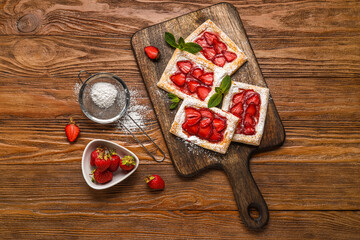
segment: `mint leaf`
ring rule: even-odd
[[[183,50],[185,45],[185,42],[183,38],[181,36],[178,41],[179,49]]]
[[[192,42],[187,42],[189,43],[185,43],[184,50],[190,53],[195,54],[202,50],[202,48],[199,44]]]
[[[215,92],[218,93],[222,94],[222,89],[219,87],[215,87]]]
[[[212,95],[209,100],[208,104],[208,108],[214,107],[218,106],[221,102],[223,97],[222,94],[218,93],[216,93]]]
[[[175,94],[169,93],[168,93],[168,97],[172,99],[174,98],[178,98],[177,97]]]
[[[165,32],[165,41],[171,46],[175,48],[179,47],[178,46],[178,44],[176,42],[174,35],[168,32]]]
[[[231,79],[229,75],[226,75],[223,79],[221,83],[220,87],[222,91],[222,93],[227,93],[231,86]]]
[[[171,110],[175,109],[178,105],[178,103],[175,103],[175,102],[170,105],[170,110]]]
[[[175,94],[169,93],[168,92],[168,97],[171,99],[172,103],[170,106],[170,110],[171,110],[175,109],[180,101],[180,100]]]

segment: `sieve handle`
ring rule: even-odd
[[[84,82],[81,77],[81,74],[84,73],[88,74],[90,76],[92,75],[88,72],[84,70],[80,70],[82,71],[79,71],[78,76],[79,80],[83,83],[81,84],[84,84]]]

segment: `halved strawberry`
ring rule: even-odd
[[[191,93],[195,93],[196,92],[196,88],[201,84],[197,81],[190,81],[186,84],[188,84],[188,88]]]
[[[204,72],[203,69],[199,68],[196,68],[192,70],[191,75],[196,78],[198,79],[201,75],[203,75]]]
[[[236,116],[239,117],[240,117],[243,112],[243,104],[241,103],[239,103],[235,105],[230,109],[230,113],[231,113]]]
[[[196,109],[192,107],[186,107],[185,110],[186,118],[185,122],[188,123],[189,126],[192,126],[198,123],[201,119],[201,113]]]
[[[212,86],[213,85],[214,77],[214,73],[212,72],[208,73],[206,73],[200,76],[199,79],[200,81],[209,86]]]
[[[215,57],[214,57],[212,61],[214,64],[220,67],[223,67],[225,65],[226,61],[225,57],[223,55],[219,55]]]
[[[254,103],[255,105],[259,105],[260,103],[260,98],[259,94],[256,93],[248,99],[247,100],[246,102],[249,106],[249,104]]]
[[[185,74],[189,73],[192,67],[192,63],[189,61],[180,61],[176,63],[178,64],[177,65],[179,69],[179,70]]]
[[[215,38],[214,43],[214,49],[218,55],[219,54],[223,52],[221,51],[226,51],[227,49],[227,48],[226,44],[219,40],[216,40]]]
[[[144,48],[144,50],[149,58],[153,60],[157,60],[160,56],[160,52],[159,52],[158,48],[157,48],[153,46],[148,46]]]
[[[213,129],[211,125],[206,126],[208,127],[200,127],[198,132],[197,135],[199,138],[203,139],[207,139],[212,135]]]
[[[239,103],[243,103],[245,94],[245,91],[241,91],[243,92],[238,93],[233,96],[232,102],[235,104]]]
[[[199,128],[199,124],[196,124],[192,126],[189,126],[188,122],[186,122],[182,124],[182,128],[188,133],[191,135],[196,135],[198,132]]]
[[[253,117],[248,114],[246,114],[245,117],[244,122],[244,126],[247,127],[253,127],[255,123],[254,119],[253,118]]]
[[[213,45],[214,44],[214,40],[218,40],[218,37],[214,34],[209,32],[205,32],[204,35],[204,36],[206,40],[209,45]]]
[[[211,90],[210,88],[203,86],[198,86],[196,90],[198,96],[201,100],[205,100],[206,96],[207,97]]]
[[[250,116],[254,116],[256,112],[256,108],[253,102],[252,104],[251,102],[250,106],[249,104],[246,110],[246,113],[250,115]]]
[[[215,118],[213,121],[213,125],[216,130],[216,131],[221,132],[224,128],[225,130],[226,125],[226,121],[225,119]]]
[[[202,120],[200,122],[200,127],[204,128],[205,127],[206,127],[211,124],[214,119],[213,113],[210,110],[206,109],[201,109],[200,111],[202,118]]]
[[[180,73],[173,74],[170,78],[174,83],[175,84],[180,87],[182,87],[185,83],[186,78],[185,74],[178,72]]]
[[[224,56],[227,62],[231,62],[235,60],[237,57],[237,56],[234,52],[226,51],[222,51],[222,53]]]
[[[245,127],[244,132],[243,130],[243,134],[247,135],[251,135],[255,134],[255,129],[252,127]]]
[[[208,45],[207,40],[206,42],[205,38],[198,38],[195,42],[200,45],[200,46],[204,48],[205,47],[210,47],[210,45]]]
[[[215,129],[213,129],[212,134],[209,138],[208,140],[212,142],[218,142],[222,140],[223,137],[224,136]]]
[[[211,60],[215,57],[216,53],[213,47],[204,47],[202,51],[201,49],[202,54],[204,55],[206,59]]]

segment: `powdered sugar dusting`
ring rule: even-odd
[[[73,89],[74,93],[74,95],[76,102],[78,102],[79,92],[82,85],[81,83],[77,82],[76,82]]]
[[[177,137],[177,140],[183,142],[186,147],[190,153],[196,156],[206,156],[210,158],[212,158],[216,157],[216,153],[206,149],[188,141],[183,139],[179,137]]]

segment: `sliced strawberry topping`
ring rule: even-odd
[[[215,118],[213,121],[214,129],[215,127],[216,131],[220,132],[221,131],[224,129],[225,129],[226,125],[226,120],[224,119],[219,118]]]
[[[210,45],[208,45],[207,40],[206,42],[205,38],[198,38],[195,42],[200,45],[200,46],[204,48],[205,47],[210,47]]]
[[[199,111],[192,107],[186,107],[185,110],[186,118],[185,122],[189,125],[187,126],[192,126],[198,123],[201,119],[201,113]]]
[[[240,102],[243,103],[245,94],[245,91],[241,91],[243,92],[238,93],[233,96],[232,102],[235,104],[240,103]]]
[[[220,133],[215,129],[214,128],[211,137],[210,135],[209,141],[213,142],[217,142],[222,140],[223,136],[224,135]]]
[[[198,132],[199,128],[199,124],[196,124],[192,126],[189,126],[188,122],[185,122],[182,126],[184,130],[190,134],[191,135],[196,135]]]
[[[219,55],[215,57],[214,57],[212,61],[213,61],[214,64],[220,67],[223,67],[225,65],[226,61],[225,57],[223,55]]]
[[[244,131],[242,132],[246,135],[254,135],[255,133],[255,129],[252,127],[245,127]]]
[[[210,61],[215,57],[216,53],[213,47],[204,47],[202,51],[201,51],[203,55],[204,55],[206,59],[210,60]]]
[[[227,48],[226,44],[219,40],[215,39],[214,42],[214,49],[218,55],[219,54],[222,53],[222,52],[227,50]]]
[[[190,81],[186,84],[188,84],[188,88],[191,93],[195,93],[196,92],[196,88],[201,84],[197,81]]]
[[[198,97],[202,100],[206,100],[205,99],[208,95],[211,90],[210,88],[202,86],[198,86],[196,90],[197,92]]]
[[[258,93],[255,93],[254,95],[249,98],[246,102],[248,105],[252,103],[256,104],[254,105],[259,105],[260,103],[260,97]]]
[[[241,102],[237,104],[230,109],[230,113],[231,113],[236,116],[239,117],[240,117],[243,112],[243,105]]]
[[[211,125],[206,126],[208,127],[200,127],[198,133],[197,132],[198,137],[199,137],[203,139],[207,139],[211,136],[213,131],[211,130],[213,130]]]
[[[200,111],[202,118],[202,120],[200,122],[200,127],[206,127],[211,124],[214,118],[214,117],[211,111],[207,109],[201,109]]]
[[[185,83],[186,78],[185,74],[181,73],[177,73],[173,75],[170,78],[174,83],[175,84],[180,87],[184,85]]]
[[[195,68],[194,70],[193,68],[191,75],[196,78],[198,79],[201,75],[203,75],[204,72],[203,69],[199,68]]]
[[[178,64],[177,65],[180,71],[186,74],[189,73],[192,67],[192,63],[189,61],[180,61],[176,63]]]
[[[200,81],[209,86],[212,86],[213,85],[214,77],[214,73],[210,72],[212,73],[206,73],[200,76],[199,79]]]
[[[253,117],[248,114],[246,114],[245,117],[244,122],[244,126],[247,127],[253,127],[255,123],[254,119],[253,118]]]
[[[235,60],[237,57],[237,56],[234,52],[226,51],[222,51],[222,53],[224,56],[227,62],[231,62]]]
[[[213,45],[214,44],[214,40],[218,40],[218,37],[214,34],[209,32],[205,32],[204,35],[204,36],[206,40],[209,45]]]
[[[250,115],[250,116],[254,116],[256,112],[256,108],[254,104],[252,103],[247,107],[246,112],[246,113]]]

